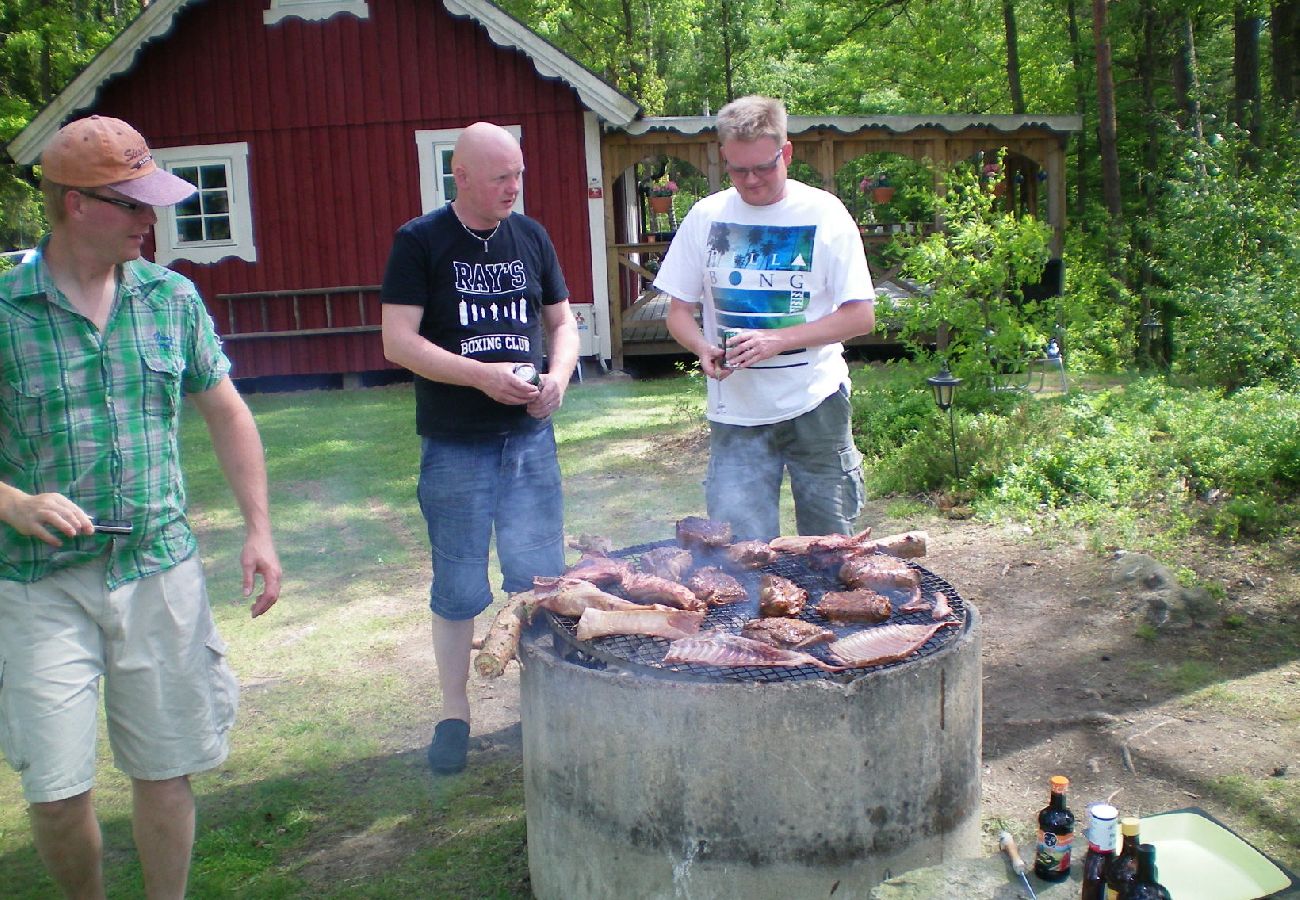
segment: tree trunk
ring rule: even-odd
[[[1261,141],[1260,102],[1260,64],[1259,49],[1262,19],[1252,13],[1246,4],[1239,2],[1234,5],[1234,63],[1233,67],[1235,88],[1234,113],[1237,125],[1248,131],[1251,144],[1258,147]]]
[[[1177,105],[1180,111],[1180,124],[1183,129],[1190,132],[1198,143],[1202,141],[1204,136],[1200,104],[1200,86],[1196,68],[1195,32],[1191,16],[1185,15],[1181,24],[1181,34],[1180,49],[1174,60],[1173,75],[1173,82]]]
[[[1160,156],[1159,149],[1158,114],[1155,83],[1157,46],[1156,31],[1156,14],[1152,0],[1140,0],[1141,41],[1138,49],[1137,68],[1142,94],[1142,106],[1145,132],[1143,158],[1144,176],[1138,182],[1144,201],[1146,222],[1156,221],[1156,187]],[[1138,249],[1139,266],[1137,291],[1140,305],[1139,320],[1143,322],[1153,321],[1157,314],[1150,297],[1150,289],[1154,280],[1150,262],[1152,255],[1151,230],[1138,224],[1132,236],[1133,243]],[[1151,365],[1158,365],[1157,349],[1147,328],[1139,328],[1139,360]]]
[[[1296,58],[1300,50],[1300,0],[1283,0],[1272,5],[1270,18],[1272,39],[1272,50],[1271,69],[1274,97],[1279,106],[1293,106],[1297,100],[1297,93],[1300,88],[1300,59]]]
[[[1007,71],[1013,114],[1023,115],[1026,111],[1021,82],[1017,31],[1014,0],[1003,0],[1002,4],[1004,23],[1007,58]]]
[[[1085,73],[1080,32],[1078,25],[1075,0],[1067,0],[1068,30],[1073,62],[1076,110],[1082,120],[1086,121],[1087,105],[1087,77]],[[1088,194],[1087,168],[1084,162],[1087,158],[1087,129],[1080,131],[1076,139],[1077,156],[1076,175],[1076,189],[1074,219],[1080,222],[1084,221]]]
[[[1113,73],[1112,68],[1111,47],[1108,34],[1107,0],[1093,0],[1092,4],[1097,86],[1098,120],[1098,136],[1102,167],[1103,196],[1106,208],[1114,223],[1118,223],[1122,217],[1122,202],[1120,189]]]
[[[722,18],[721,29],[723,56],[724,84],[725,91],[724,103],[728,103],[735,99],[734,88],[734,81],[731,18],[731,5],[730,0],[721,0],[721,8]]]

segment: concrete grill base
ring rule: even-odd
[[[549,633],[532,631],[521,641],[521,701],[529,862],[532,890],[540,900],[604,900],[608,898],[745,898],[866,897],[873,886],[903,871],[979,854],[981,678],[978,612],[970,606],[965,634],[930,656],[844,684],[823,680],[770,684],[669,681],[634,673],[583,668],[557,657]]]

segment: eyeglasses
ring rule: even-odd
[[[105,196],[79,189],[76,191],[84,196],[104,203],[118,207],[133,213],[149,206],[149,204],[138,203]]]
[[[724,165],[727,171],[733,179],[748,177],[751,173],[761,176],[769,175],[776,169],[784,151],[784,145],[769,162],[748,167],[738,167],[724,161]]]

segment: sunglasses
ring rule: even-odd
[[[150,205],[148,204],[138,203],[100,195],[95,193],[78,189],[78,192],[84,196],[101,202],[107,204],[119,207],[133,213],[138,211]]]
[[[746,177],[752,173],[762,176],[770,174],[776,169],[784,151],[783,146],[769,162],[748,167],[738,167],[724,161],[724,166],[733,179]]]

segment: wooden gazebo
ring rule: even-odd
[[[835,175],[843,166],[866,154],[887,153],[935,165],[937,190],[942,190],[941,171],[981,152],[994,155],[1003,148],[1029,176],[1014,185],[1016,206],[1042,218],[1053,227],[1052,255],[1061,256],[1066,222],[1065,183],[1065,150],[1070,134],[1082,129],[1080,116],[981,116],[937,115],[931,116],[825,117],[791,116],[787,126],[795,157],[818,171],[825,189],[835,191]],[[608,282],[613,366],[620,369],[624,356],[682,352],[663,327],[662,311],[667,302],[649,287],[654,272],[645,264],[663,254],[671,235],[646,228],[635,175],[637,163],[669,156],[688,163],[706,176],[712,191],[724,183],[713,117],[639,118],[602,135],[603,186]],[[869,243],[888,241],[893,233],[865,228],[864,237]],[[877,289],[889,289],[885,272],[875,272]]]

